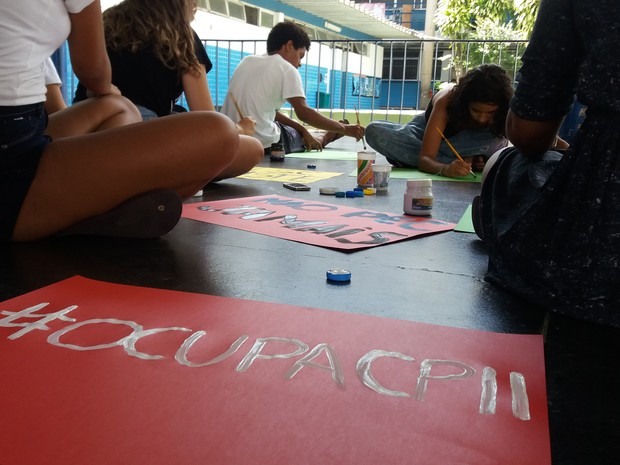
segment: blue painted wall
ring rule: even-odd
[[[379,107],[382,108],[401,109],[401,100],[403,108],[417,108],[419,97],[419,81],[392,81],[391,84],[388,80],[381,83],[381,92],[379,100]]]

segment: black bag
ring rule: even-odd
[[[276,123],[279,125],[281,132],[281,139],[284,149],[285,153],[294,153],[305,152],[306,150],[303,139],[299,132],[292,127],[285,125],[281,123]]]

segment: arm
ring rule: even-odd
[[[111,67],[105,47],[100,1],[96,0],[78,13],[70,13],[71,29],[68,40],[72,66],[75,73],[84,86],[96,95],[106,95],[114,92],[111,83]]]
[[[307,100],[303,97],[296,97],[287,99],[288,101],[293,107],[298,118],[308,124],[319,129],[322,129],[345,135],[360,140],[364,135],[364,129],[361,125],[344,124],[326,117],[321,114],[307,105]]]
[[[198,75],[191,72],[184,73],[182,77],[182,84],[185,95],[190,111],[215,111],[215,109],[206,76],[207,71],[205,66],[201,64],[200,67],[201,71]],[[236,126],[240,134],[249,135],[254,135],[256,122],[253,119],[246,117],[237,122]]]
[[[276,115],[275,120],[280,123],[294,128],[302,137],[307,150],[311,150],[315,149],[322,150],[322,146],[321,142],[314,137],[306,128],[295,120],[290,118],[280,111],[276,111]]]
[[[527,158],[538,158],[551,148],[565,148],[569,145],[557,137],[558,130],[571,108],[577,88],[577,79],[579,67],[584,57],[584,49],[580,42],[582,36],[575,28],[576,20],[573,7],[565,0],[542,0],[531,38],[522,58],[522,65],[516,79],[518,83],[507,115],[506,130],[509,139]]]
[[[419,158],[419,170],[433,174],[439,174],[449,177],[455,177],[466,176],[472,170],[470,165],[456,158],[451,164],[445,164],[437,161],[437,156],[441,144],[442,138],[437,128],[443,132],[448,122],[448,115],[447,110],[451,95],[451,87],[440,91],[436,95],[433,101],[433,107],[424,133],[421,152]]]
[[[61,84],[49,84],[45,87],[47,88],[45,106],[46,112],[50,115],[58,111],[66,108],[66,104],[62,95],[61,90]]]
[[[196,74],[189,72],[184,73],[182,77],[182,82],[183,88],[189,107],[190,111],[199,111],[201,110],[214,111],[215,109],[206,77],[206,69],[204,65],[200,65],[200,73]]]
[[[67,107],[62,94],[61,89],[62,83],[54,64],[50,57],[45,61],[45,75],[46,95],[45,108],[49,116],[50,115]]]
[[[552,148],[565,148],[569,145],[557,136],[558,131],[563,121],[563,117],[547,121],[532,121],[521,118],[511,111],[509,111],[506,124],[507,136],[517,149],[527,157],[536,158],[541,156],[548,150]]]

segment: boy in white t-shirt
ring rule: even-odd
[[[268,36],[267,43],[267,55],[254,55],[245,57],[235,70],[229,84],[229,92],[221,111],[235,121],[240,117],[239,112],[256,119],[255,136],[268,152],[273,144],[282,140],[282,125],[290,127],[297,131],[303,140],[306,150],[321,149],[328,143],[344,135],[360,140],[364,135],[364,128],[359,125],[348,124],[347,120],[337,121],[326,117],[308,106],[298,68],[310,46],[310,39],[301,27],[290,21],[284,21],[273,27]],[[328,131],[321,137],[315,137],[301,124],[277,110],[287,101],[290,103],[299,119],[313,127]],[[235,99],[240,107],[236,108]]]
[[[67,106],[61,92],[62,82],[51,58],[47,58],[45,62],[45,75],[46,95],[45,108],[49,116],[50,115],[67,107]]]

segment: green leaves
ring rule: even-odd
[[[441,36],[453,40],[467,40],[468,43],[455,42],[452,46],[451,64],[458,70],[465,70],[483,63],[496,63],[508,70],[515,70],[524,46],[509,41],[526,41],[531,33],[541,0],[438,0],[435,22]]]
[[[477,34],[480,25],[491,22],[496,24],[504,30],[514,30],[514,39],[523,39],[529,37],[539,5],[540,0],[439,0],[435,21],[441,35],[453,39],[472,39],[479,38]]]

